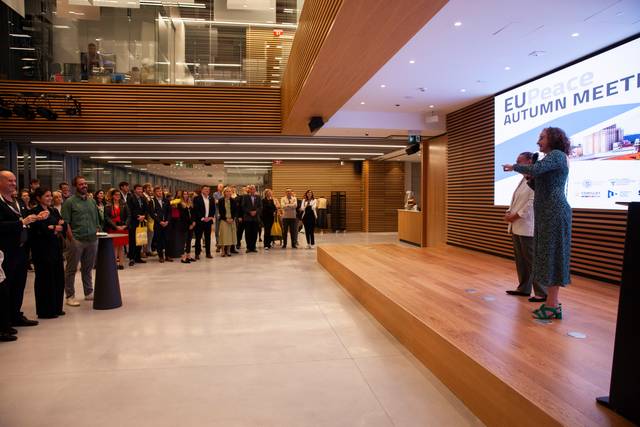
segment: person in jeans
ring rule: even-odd
[[[86,179],[82,176],[78,176],[73,179],[73,184],[76,189],[75,194],[65,201],[62,208],[62,215],[64,222],[68,225],[67,234],[67,244],[65,278],[66,303],[70,306],[79,306],[80,304],[75,298],[75,276],[80,262],[85,300],[93,300],[93,291],[92,270],[96,260],[98,242],[96,233],[100,230],[99,225],[100,221],[97,207],[95,201],[88,196]]]
[[[297,238],[298,234],[297,225],[297,209],[298,205],[297,200],[290,188],[286,188],[286,195],[281,200],[281,207],[283,211],[283,244],[282,248],[285,249],[287,245],[287,232],[288,230],[291,237],[291,244],[293,249],[297,248]]]

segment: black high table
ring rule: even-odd
[[[98,235],[99,239],[96,266],[96,275],[94,293],[93,308],[99,310],[114,309],[122,306],[118,272],[115,258],[113,242],[112,238],[121,236],[119,235]]]

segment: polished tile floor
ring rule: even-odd
[[[0,427],[54,426],[346,426],[451,426],[482,425],[475,416],[371,317],[315,260],[315,250],[273,250],[265,253],[261,248],[258,254],[242,254],[229,258],[205,259],[189,265],[151,262],[121,271],[120,276],[124,307],[107,311],[95,311],[87,301],[77,308],[65,306],[66,317],[45,321],[35,328],[21,328],[18,342],[0,344]],[[320,235],[317,242],[371,243],[395,241],[395,233]],[[30,272],[24,307],[29,318],[34,316],[33,277]],[[82,293],[78,273],[76,290]]]

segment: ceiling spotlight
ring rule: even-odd
[[[409,63],[411,64],[415,64],[415,60],[410,60]]]
[[[579,37],[580,35],[580,33],[576,32],[575,32],[571,34],[571,37]]]
[[[0,98],[0,117],[4,118],[8,118],[11,117],[12,113],[11,109],[6,106],[4,100]]]
[[[75,99],[70,95],[67,95],[65,98],[64,110],[67,115],[72,116],[77,116],[81,115],[81,104]]]
[[[48,107],[38,106],[36,109],[37,114],[42,117],[48,120],[57,120],[58,116],[56,112],[49,108]]]
[[[385,84],[381,84],[380,87],[382,88],[386,88],[386,85]]]
[[[460,27],[462,24],[463,23],[459,21],[455,21],[453,25],[456,27]]]
[[[35,119],[36,115],[32,108],[27,104],[25,103],[15,103],[13,108],[13,112],[16,116],[25,118],[27,120],[31,120]]]
[[[436,106],[432,104],[433,105],[429,105],[429,108],[433,108]]]
[[[365,105],[365,102],[363,101],[360,102],[361,105]]]
[[[511,67],[509,66],[506,66],[505,65],[504,70],[508,71],[511,70]]]
[[[466,89],[462,88],[461,90],[460,88],[460,92],[464,92],[462,93],[466,92]]]

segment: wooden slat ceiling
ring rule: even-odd
[[[378,0],[358,1],[326,0],[307,0],[303,9],[283,83],[283,134],[309,135],[308,123],[311,116],[320,116],[327,120],[353,96],[360,88],[446,4],[447,0]]]
[[[493,205],[494,181],[493,171],[494,163],[494,98],[487,99],[447,115],[448,147],[447,225],[447,243],[512,258],[512,243],[502,219],[505,208]],[[626,211],[573,209],[571,270],[576,273],[602,280],[616,282],[620,281],[626,221]]]

